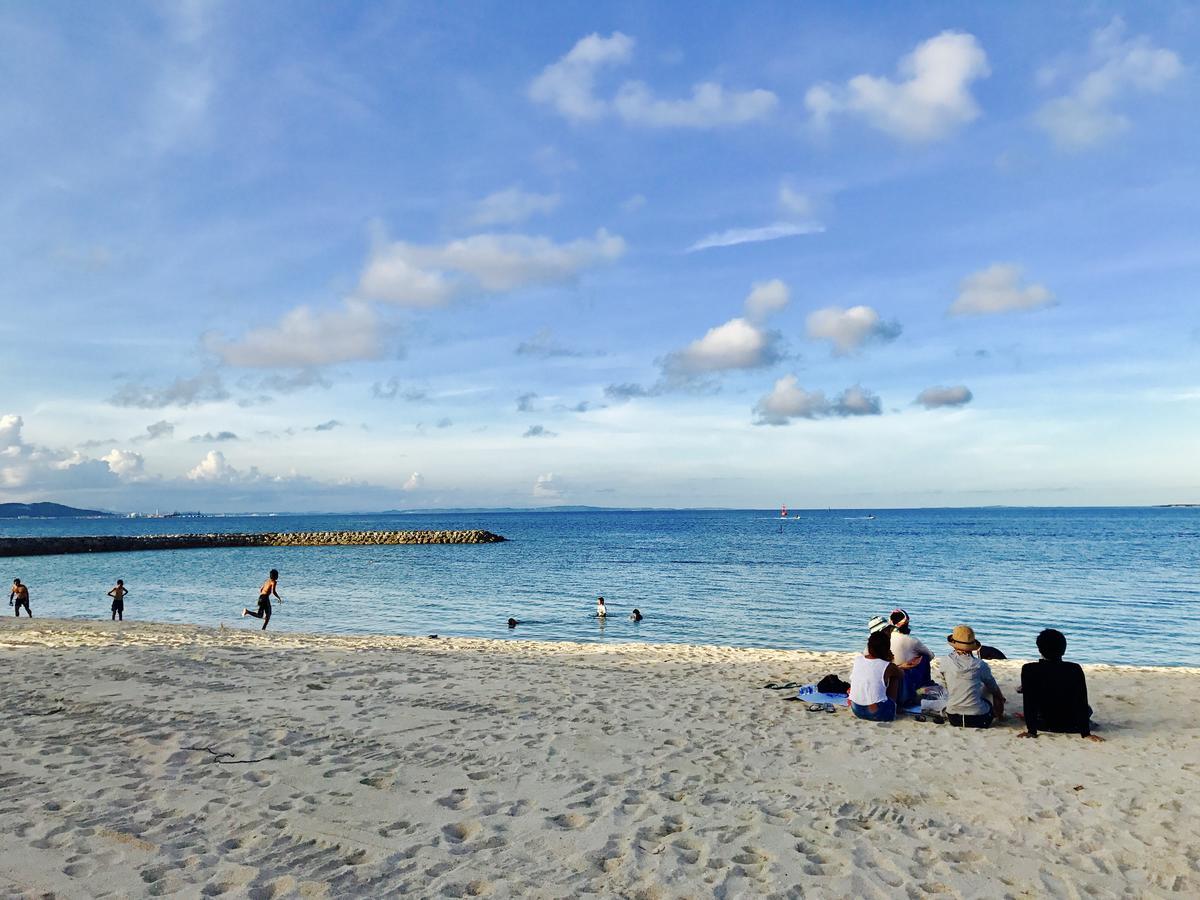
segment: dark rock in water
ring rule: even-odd
[[[219,533],[178,535],[96,536],[0,538],[0,557],[69,554],[79,553],[238,547],[273,547],[346,546],[423,544],[483,544],[505,542],[506,538],[484,530],[436,531],[309,532],[283,533]]]

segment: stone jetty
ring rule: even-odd
[[[347,531],[301,532],[226,533],[121,536],[117,535],[0,538],[0,557],[110,552],[242,547],[300,547],[433,544],[486,544],[507,541],[504,537],[485,530],[465,530],[461,531]]]

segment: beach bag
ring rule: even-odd
[[[842,680],[834,674],[828,674],[819,681],[817,685],[817,692],[827,694],[848,694],[850,689],[850,684]]]

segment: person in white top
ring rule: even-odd
[[[910,620],[908,614],[902,609],[894,609],[890,615],[891,631],[891,648],[893,655],[893,661],[902,673],[904,679],[897,699],[902,709],[915,703],[918,689],[932,683],[931,665],[934,655],[930,649],[910,633]]]
[[[596,614],[598,618],[607,618],[607,612],[604,599],[602,596],[597,599],[597,612]]]
[[[872,721],[893,721],[896,715],[898,691],[902,677],[900,671],[892,661],[890,637],[886,631],[879,631],[869,635],[866,651],[855,658],[850,680],[849,697],[852,711],[856,717]]]

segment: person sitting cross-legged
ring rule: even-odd
[[[880,630],[870,634],[865,652],[855,657],[851,675],[849,697],[853,714],[857,717],[871,721],[892,721],[896,718],[897,705],[896,701],[902,677],[899,669],[893,664],[889,632]]]
[[[1104,739],[1091,733],[1091,715],[1084,672],[1078,664],[1063,660],[1067,644],[1065,636],[1055,629],[1045,629],[1039,635],[1036,643],[1043,659],[1022,666],[1021,680],[1026,728],[1018,737],[1036,738],[1040,731],[1079,734],[1083,738],[1098,742]]]

